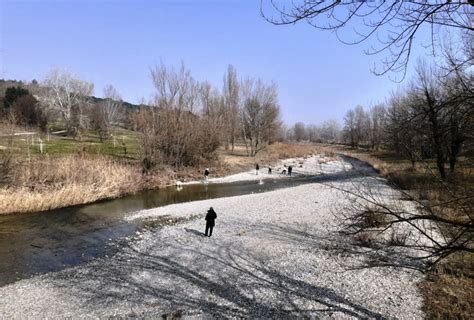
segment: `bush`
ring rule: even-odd
[[[208,160],[212,158],[220,145],[220,140],[219,131],[214,130],[213,123],[209,123],[206,119],[188,112],[181,113],[173,108],[143,108],[136,113],[134,118],[137,128],[142,134],[141,144],[143,153],[143,158],[142,162],[144,171],[148,171],[159,163],[163,163],[177,167],[198,165],[204,160]]]
[[[409,237],[409,233],[407,232],[400,232],[402,231],[392,229],[392,231],[390,235],[390,237],[387,244],[391,246],[405,246],[408,238]]]
[[[354,235],[353,239],[356,244],[363,247],[373,248],[377,247],[377,242],[373,233],[367,232],[360,232],[355,235]]]
[[[383,213],[378,211],[372,210],[365,210],[365,211],[359,214],[357,218],[357,224],[361,229],[376,228],[382,227],[386,225],[388,223],[387,218],[387,216]]]
[[[14,103],[11,108],[13,113],[15,113],[18,125],[32,126],[39,127],[41,131],[45,132],[47,127],[47,117],[39,106],[38,102],[31,94],[27,94],[19,97]]]

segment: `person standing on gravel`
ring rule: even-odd
[[[212,236],[213,228],[215,224],[215,220],[217,217],[217,215],[213,208],[214,207],[210,207],[205,218],[206,221],[205,236],[207,236],[211,237]],[[208,236],[208,231],[209,231],[209,235]]]
[[[291,176],[292,174],[292,168],[291,164],[288,168],[288,175]]]
[[[256,167],[256,175],[260,174],[259,173],[259,165],[257,162]]]

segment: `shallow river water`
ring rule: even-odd
[[[175,203],[255,193],[262,192],[314,182],[316,177],[294,177],[290,179],[276,180],[266,180],[261,184],[255,181],[240,182],[223,184],[205,184],[187,185],[181,188],[171,187],[146,192],[113,200],[103,201],[96,203],[30,214],[0,216],[0,286],[37,274],[60,270],[66,267],[83,263],[95,258],[103,256],[111,252],[111,244],[119,239],[132,234],[142,227],[142,222],[126,222],[123,218],[128,215],[139,210],[148,209]]]

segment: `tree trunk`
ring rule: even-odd
[[[450,173],[453,174],[455,170],[456,162],[457,164],[457,159],[461,149],[462,143],[462,141],[453,141],[451,144],[449,155]]]

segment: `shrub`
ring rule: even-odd
[[[360,232],[356,234],[355,234],[353,238],[354,242],[358,245],[364,247],[372,248],[377,247],[377,242],[373,233],[367,232]]]
[[[409,233],[407,232],[403,232],[399,230],[396,230],[392,229],[392,231],[390,235],[390,237],[387,244],[391,246],[405,246],[408,238],[409,237]]]
[[[357,218],[358,220],[358,225],[361,229],[376,228],[385,226],[388,222],[387,220],[387,216],[383,213],[378,211],[372,210],[366,210],[359,214]]]

